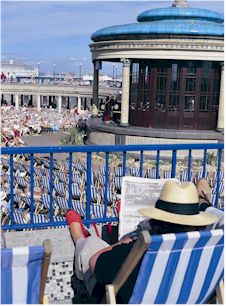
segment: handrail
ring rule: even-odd
[[[11,224],[2,226],[3,229],[43,228],[51,226],[56,227],[66,225],[66,221],[54,221],[53,201],[54,181],[54,154],[68,153],[69,170],[68,199],[68,207],[72,209],[72,185],[73,153],[86,153],[86,185],[85,189],[86,195],[86,211],[84,223],[88,226],[94,221],[98,223],[114,222],[118,221],[118,217],[107,217],[107,197],[109,178],[109,154],[116,152],[122,154],[122,176],[126,176],[126,170],[127,152],[135,153],[139,155],[139,175],[141,178],[144,174],[143,169],[144,157],[147,152],[156,152],[155,163],[155,178],[159,177],[161,151],[168,151],[168,159],[171,151],[171,171],[170,175],[172,178],[176,177],[177,157],[177,151],[187,151],[187,181],[191,180],[191,172],[193,164],[193,159],[192,155],[195,150],[203,150],[202,167],[202,176],[205,177],[207,172],[207,158],[208,150],[213,150],[217,151],[216,180],[216,186],[215,190],[216,199],[214,204],[217,208],[220,188],[221,173],[224,143],[200,143],[198,144],[165,144],[131,145],[120,145],[114,146],[110,145],[104,146],[63,146],[41,147],[13,147],[2,148],[1,155],[9,155],[10,175],[10,216]],[[30,177],[29,181],[30,195],[30,224],[14,224],[14,188],[13,184],[14,176],[14,155],[21,155],[26,154],[30,155],[29,159],[30,165]],[[35,205],[34,192],[34,161],[35,154],[49,154],[49,175],[50,205],[49,214],[50,222],[34,223],[34,209]],[[92,164],[92,153],[101,153],[105,153],[105,175],[104,194],[103,198],[104,208],[102,218],[98,217],[92,219],[90,215],[91,209],[91,190],[92,178],[91,174]]]

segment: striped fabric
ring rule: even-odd
[[[100,204],[93,204],[91,208],[93,209],[91,209],[96,219],[97,218],[103,218],[104,214],[104,206]]]
[[[115,177],[114,180],[114,185],[117,190],[121,190],[122,181],[122,177]]]
[[[42,182],[43,188],[44,188],[46,192],[50,193],[50,181],[48,177],[43,176],[42,178]]]
[[[64,183],[58,182],[59,183],[54,183],[54,188],[57,194],[62,197],[65,197],[66,193],[66,189]]]
[[[171,170],[164,170],[163,174],[163,178],[166,179],[172,178],[171,177]]]
[[[14,219],[14,223],[19,224],[26,224],[26,221],[24,217],[23,211],[14,211],[13,215]]]
[[[42,172],[40,168],[36,167],[34,167],[34,171],[36,175],[40,177],[41,175],[42,177]]]
[[[57,204],[61,210],[65,210],[69,209],[68,202],[68,200],[59,196],[57,196],[56,201]]]
[[[132,176],[139,177],[140,176],[139,169],[134,167],[130,168],[130,175]]]
[[[35,214],[34,213],[33,218],[34,223],[48,223],[49,221],[49,219],[45,216],[47,215],[41,214]]]
[[[156,177],[156,168],[149,169],[149,167],[146,171],[146,175],[145,176],[146,178],[155,179]]]
[[[9,249],[1,249],[1,304],[40,304],[40,286],[41,280],[42,262],[44,255],[44,247],[40,246],[36,247],[21,247]]]
[[[24,189],[28,187],[29,185],[28,181],[24,178],[22,177],[17,176],[15,177],[16,181],[16,182],[20,187]]]
[[[214,231],[196,232],[191,232],[176,234],[171,234],[152,236],[152,241],[147,251],[144,256],[132,295],[128,303],[135,304],[201,304],[206,302],[213,292],[220,281],[223,277],[224,266],[224,256],[223,252],[224,244],[224,236],[222,230],[212,230]]]
[[[74,183],[73,185],[72,183],[72,198],[75,199],[80,199],[81,195],[81,191],[78,184]]]
[[[56,172],[57,177],[58,177],[61,182],[67,184],[68,182],[68,175],[67,175],[63,172],[57,171],[59,172]]]
[[[72,182],[78,184],[80,184],[81,183],[81,179],[80,174],[74,173],[72,173]]]
[[[123,173],[123,167],[115,167],[114,169],[114,173],[116,177],[122,177]]]
[[[84,204],[79,201],[72,200],[72,206],[74,210],[78,212],[80,216],[85,217],[86,215],[86,208],[85,204]]]
[[[42,201],[44,208],[49,209],[50,209],[50,195],[48,194],[42,194],[41,197],[42,197]]]

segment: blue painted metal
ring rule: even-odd
[[[33,218],[34,212],[34,154],[31,154],[30,157],[30,221],[32,225],[34,222]]]
[[[170,7],[168,8],[163,8],[146,11],[140,14],[137,18],[138,23],[126,24],[107,27],[99,30],[92,34],[91,38],[93,41],[129,39],[150,39],[150,35],[190,35],[195,36],[199,35],[208,36],[224,36],[224,16],[216,12],[204,9],[189,8],[180,8]]]
[[[192,150],[189,150],[188,163],[188,181],[191,181],[191,170],[192,156]]]
[[[73,159],[72,152],[70,152],[69,155],[69,209],[73,208],[72,207],[72,163]]]
[[[49,177],[50,183],[50,222],[53,222],[53,152],[51,152],[50,155],[50,179]]]
[[[104,201],[104,218],[106,218],[107,208],[107,190],[108,182],[109,174],[108,176],[109,168],[109,152],[106,152],[105,167],[106,165],[105,174],[105,186]]]
[[[93,221],[99,223],[114,222],[118,220],[118,218],[106,218],[107,202],[107,190],[109,166],[109,153],[118,152],[123,152],[123,175],[126,175],[126,158],[127,152],[140,152],[140,175],[142,175],[143,157],[144,151],[156,151],[156,177],[159,177],[160,151],[167,151],[172,152],[172,161],[171,176],[175,177],[176,173],[177,151],[188,151],[188,179],[191,179],[190,175],[192,163],[192,151],[197,150],[204,150],[203,169],[203,175],[205,173],[207,150],[218,150],[218,156],[217,180],[216,199],[215,205],[217,206],[219,193],[221,163],[222,157],[222,151],[224,148],[223,142],[218,144],[178,144],[144,145],[94,146],[48,147],[2,148],[1,153],[3,155],[10,155],[10,187],[11,199],[10,203],[11,211],[10,209],[11,224],[2,226],[3,229],[43,228],[51,226],[58,227],[66,224],[66,221],[61,221],[53,222],[53,154],[64,153],[69,153],[69,171],[70,169],[69,179],[70,185],[72,181],[72,153],[87,153],[87,177],[86,200],[86,218],[83,223],[89,226]],[[34,179],[34,154],[38,153],[50,154],[50,222],[43,223],[17,224],[13,223],[14,190],[13,185],[13,155],[18,154],[29,154],[30,156],[31,167],[30,171],[31,177],[31,184],[30,188],[31,192],[31,213],[33,216],[34,201],[33,197]],[[91,194],[90,190],[91,184],[92,152],[106,152],[106,163],[105,178],[106,176],[104,202],[105,208],[104,217],[102,218],[91,219],[90,214],[90,198]],[[69,203],[71,197],[69,194]]]
[[[208,150],[204,149],[204,153],[203,164],[203,171],[202,176],[205,177],[206,173],[206,167],[207,155],[207,151]]]

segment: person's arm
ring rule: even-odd
[[[116,246],[120,245],[121,244],[127,244],[133,241],[131,238],[126,238],[122,240],[121,240],[118,242],[110,246],[103,249],[102,249],[96,253],[90,258],[89,262],[89,266],[91,273],[94,273],[96,264],[96,262],[99,256],[103,253],[110,251]]]

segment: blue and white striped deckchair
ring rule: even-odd
[[[8,169],[10,165],[9,159],[3,158],[1,158],[1,162],[4,168]]]
[[[50,209],[50,195],[48,194],[42,194],[41,196],[43,205],[45,209]]]
[[[220,194],[224,193],[224,181],[220,181],[219,188],[219,194]],[[215,194],[216,194],[217,190],[217,182],[215,182],[213,188],[212,189],[212,193]]]
[[[100,204],[93,204],[92,207],[92,213],[94,214],[95,218],[103,218],[104,214],[104,205]]]
[[[224,180],[224,172],[222,171],[220,171],[219,178],[220,181]],[[214,182],[217,181],[217,172],[214,172],[214,176],[213,180]]]
[[[188,171],[186,170],[184,170],[180,172],[180,182],[183,183],[188,181]]]
[[[14,161],[15,170],[17,170],[17,169],[21,172],[25,172],[25,168],[24,167],[21,163],[15,162]]]
[[[17,210],[19,211],[14,211],[13,215],[14,219],[14,223],[19,224],[25,224],[27,223],[24,217],[23,212],[24,211]]]
[[[60,209],[64,211],[64,210],[68,210],[69,208],[68,204],[68,200],[65,198],[63,198],[59,196],[57,196],[56,200],[56,204],[58,205]]]
[[[156,178],[156,168],[151,168],[153,169],[148,168],[146,171],[145,177],[147,178],[154,179]]]
[[[140,176],[139,169],[134,167],[133,167],[129,169],[130,171],[130,175],[132,176],[139,177]]]
[[[93,171],[91,173],[91,185],[94,185],[94,179],[95,175]],[[84,180],[87,185],[87,173],[85,170],[84,175]]]
[[[114,185],[118,192],[119,191],[121,190],[122,181],[122,177],[117,177],[117,175],[114,179]]]
[[[102,165],[99,165],[99,173],[103,176],[105,176],[106,172],[105,174],[106,170],[106,166]]]
[[[69,169],[69,161],[67,160],[62,160],[62,164],[65,171],[68,171]]]
[[[51,245],[49,240],[44,240],[44,246],[19,247],[13,248],[1,248],[1,304],[38,304],[43,303],[45,286],[51,254]]]
[[[68,175],[67,175],[63,172],[58,171],[57,170],[56,175],[62,183],[68,184]]]
[[[163,173],[163,178],[166,179],[172,178],[171,177],[171,170],[164,170]]]
[[[42,185],[44,189],[47,193],[50,193],[50,179],[48,177],[44,176],[42,178]]]
[[[56,222],[60,222],[64,221],[65,223],[66,219],[67,218],[60,216],[53,216],[53,221]],[[57,228],[64,228],[68,226],[66,225],[62,225],[60,226],[55,227]]]
[[[105,175],[99,174],[98,177],[98,179],[100,186],[104,187],[105,185],[106,179]]]
[[[60,168],[60,164],[56,161],[54,159],[53,164],[53,169],[55,170],[59,170]]]
[[[14,195],[14,203],[16,203],[20,204],[21,200],[21,195],[17,193]]]
[[[107,203],[111,204],[113,201],[113,197],[114,197],[113,193],[111,189],[107,188]],[[101,200],[104,201],[105,192],[105,188],[100,188],[100,190]]]
[[[78,184],[79,186],[81,182],[81,178],[80,174],[74,173],[72,173],[72,182]]]
[[[38,168],[39,167],[34,167],[34,171],[37,176],[40,177],[44,174],[42,174],[42,169]]]
[[[41,168],[41,171],[42,171],[42,176],[50,177],[50,170],[49,169]],[[53,173],[54,174],[54,173]],[[54,176],[54,175],[53,175]]]
[[[34,213],[33,218],[34,223],[39,223],[37,224],[42,223],[48,223],[49,221],[49,220],[46,216],[45,214],[35,214]]]
[[[28,181],[26,179],[22,177],[16,176],[15,178],[16,182],[20,188],[24,189],[28,187],[29,185]]]
[[[64,197],[66,196],[66,188],[64,184],[65,183],[57,182],[59,183],[54,183],[54,188],[56,192],[59,196]]]
[[[224,274],[224,235],[222,230],[212,230],[214,231],[192,232],[173,234],[168,234],[149,237],[151,241],[146,252],[144,245],[141,241],[145,241],[145,237],[139,239],[131,251],[113,283],[117,287],[117,278],[123,275],[125,283],[129,273],[125,275],[126,269],[132,271],[144,253],[145,252],[135,285],[129,303],[134,304],[199,304],[206,303],[222,279]],[[147,231],[142,234],[149,235]],[[112,284],[110,290],[114,289]]]
[[[85,217],[86,215],[86,208],[85,204],[81,203],[81,202],[76,200],[72,200],[72,206],[74,210],[78,212],[80,216]]]
[[[81,195],[81,191],[79,185],[75,183],[74,183],[71,185],[72,189],[72,198],[75,199],[80,199]]]
[[[93,202],[97,202],[98,200],[98,191],[96,187],[92,186],[91,185],[90,192],[90,201]]]
[[[117,177],[122,177],[123,173],[123,167],[114,167],[114,175]]]
[[[82,163],[80,162],[82,161],[75,161],[77,162],[73,162],[73,167],[77,170],[81,172],[83,172],[85,169]]]
[[[39,178],[35,178],[34,176],[34,187],[40,187],[41,185],[40,180],[39,182]]]
[[[30,200],[30,196],[24,195],[23,196],[22,194],[21,199],[26,205],[30,206],[30,202],[32,202]]]
[[[45,168],[49,169],[50,167],[50,161],[44,158],[43,157],[42,162]]]

